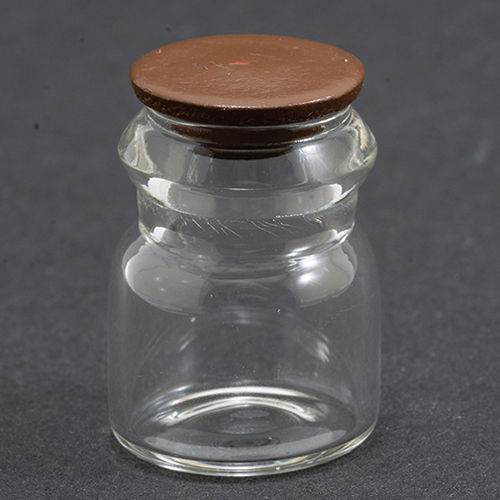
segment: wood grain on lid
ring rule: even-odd
[[[218,125],[261,126],[296,123],[318,118],[345,108],[356,98],[362,87],[364,72],[361,62],[349,53],[335,47],[316,42],[293,38],[268,35],[223,35],[189,40],[168,45],[152,51],[138,60],[131,69],[131,80],[138,98],[146,105],[162,113],[191,122]]]

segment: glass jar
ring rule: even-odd
[[[341,110],[309,121],[261,126],[209,124],[185,120],[144,107],[123,134],[119,144],[119,155],[138,191],[139,223],[124,236],[114,258],[110,289],[109,364],[109,408],[113,432],[124,447],[140,457],[161,466],[187,472],[226,476],[247,476],[290,471],[316,465],[345,454],[363,442],[373,430],[378,414],[380,374],[380,334],[378,277],[368,239],[354,220],[358,189],[376,159],[376,145],[373,135],[349,104]]]

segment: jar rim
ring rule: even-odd
[[[289,124],[258,126],[246,126],[203,124],[180,119],[157,111],[146,106],[144,110],[149,119],[162,129],[163,133],[179,138],[194,140],[207,144],[211,144],[238,149],[265,147],[295,143],[301,141],[315,139],[343,125],[350,120],[353,110],[352,105],[348,106],[339,111],[313,120]]]

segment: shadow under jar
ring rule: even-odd
[[[146,104],[124,132],[119,145],[119,155],[138,191],[139,224],[130,229],[117,248],[111,275],[109,323],[109,408],[113,432],[124,447],[140,457],[160,466],[186,472],[224,476],[248,476],[286,472],[319,464],[345,454],[363,442],[373,430],[378,414],[380,375],[380,332],[378,278],[370,244],[354,220],[358,189],[376,159],[375,138],[350,104],[360,91],[364,73],[360,62],[347,52],[322,44],[293,38],[257,35],[230,35],[191,40],[163,47],[144,56],[132,67],[131,78],[138,97]]]

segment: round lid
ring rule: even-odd
[[[202,124],[237,126],[261,126],[291,124],[318,118],[345,108],[358,96],[363,84],[364,70],[360,61],[349,53],[330,45],[296,38],[267,35],[223,35],[188,40],[167,45],[150,52],[138,60],[131,68],[131,78],[134,89],[139,100],[152,109],[176,118]]]

